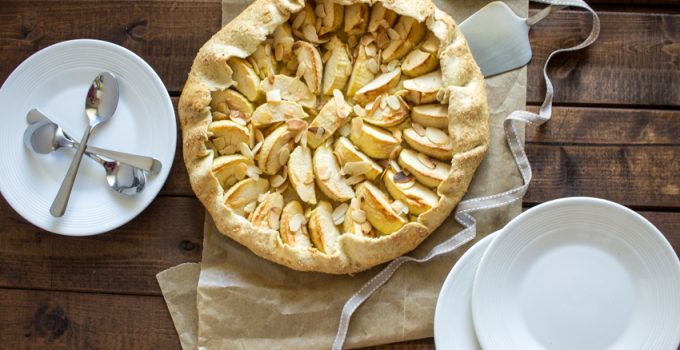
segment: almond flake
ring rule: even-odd
[[[331,175],[330,172],[330,170],[324,165],[319,165],[317,168],[317,174],[319,178],[319,180],[324,181],[329,179]]]
[[[276,192],[281,194],[281,193],[285,192],[285,191],[288,187],[288,182],[284,182],[284,184],[276,188]]]
[[[282,100],[281,95],[281,91],[278,89],[273,89],[266,92],[266,96],[267,102],[277,101],[277,102]]]
[[[286,120],[286,122],[288,130],[297,131],[305,129],[307,126],[307,122],[301,119],[297,118],[292,118],[294,119],[290,119]]]
[[[261,141],[257,143],[252,149],[253,156],[255,156],[262,146],[263,144],[263,142]]]
[[[445,132],[440,129],[429,127],[426,130],[426,135],[429,140],[436,144],[443,145],[444,145],[448,144],[450,140],[448,136]]]
[[[371,165],[369,162],[365,161],[358,161],[356,162],[349,162],[345,163],[342,169],[345,173],[345,174],[354,175],[362,175],[366,173],[371,169]]]
[[[282,43],[278,43],[275,45],[274,56],[275,60],[277,61],[281,61],[283,58],[284,51],[284,47]]]
[[[396,110],[398,110],[399,109],[401,105],[399,100],[397,96],[392,95],[387,97],[387,103],[391,109]]]
[[[360,44],[363,46],[367,46],[368,45],[374,41],[374,39],[372,35],[367,34],[363,36],[362,36],[360,40]]]
[[[234,117],[230,116],[230,120],[234,121],[235,122],[240,125],[245,126],[247,125],[247,121],[239,117]]]
[[[426,134],[426,129],[421,125],[417,123],[412,123],[412,127],[415,132],[421,137],[425,136]]]
[[[338,131],[341,136],[347,137],[350,135],[351,131],[351,127],[347,124],[343,124],[339,129]]]
[[[336,106],[340,107],[345,105],[345,100],[343,95],[341,91],[337,89],[334,89],[333,91],[333,95]]]
[[[309,129],[308,127],[308,131],[315,135],[315,136],[319,138],[323,137],[325,130],[323,127],[310,127]]]
[[[344,220],[345,214],[349,207],[347,203],[342,203],[332,211],[332,216],[334,224],[338,225],[342,224]]]
[[[351,199],[350,204],[350,208],[354,209],[355,210],[360,210],[360,201],[355,197]]]
[[[398,158],[399,155],[402,149],[402,147],[398,145],[390,152],[389,159],[393,160]]]
[[[295,18],[292,25],[292,29],[298,29],[304,24],[306,17],[306,13],[303,11],[301,11]]]
[[[303,147],[307,147],[307,133],[305,132],[301,132],[302,136],[300,137],[299,144]]]
[[[285,179],[280,175],[276,174],[270,179],[270,183],[272,187],[276,187],[274,188],[281,186],[285,181]]]
[[[417,156],[417,158],[422,164],[431,169],[435,169],[436,168],[436,164],[426,155],[422,153],[418,153]]]
[[[257,181],[260,177],[258,176],[262,173],[261,170],[256,166],[248,166],[248,168],[246,172],[246,175],[250,178]]]
[[[289,222],[289,229],[294,232],[296,232],[300,230],[305,220],[305,218],[303,214],[298,213],[292,216]]]
[[[367,218],[365,211],[358,209],[359,210],[354,210],[351,215],[352,219],[357,223],[361,224],[366,222]]]
[[[258,142],[263,142],[264,140],[264,136],[261,130],[257,129],[256,129],[254,133],[255,135],[255,140]]]
[[[393,181],[396,183],[404,183],[409,182],[413,180],[413,177],[401,171],[400,172],[396,172],[393,177]]]
[[[307,68],[307,66],[305,62],[300,62],[302,63],[299,63],[296,70],[295,77],[298,78],[302,77],[305,73]]]
[[[252,151],[245,142],[240,142],[238,146],[241,153],[241,154],[250,159],[254,159],[254,155]]]
[[[315,9],[315,13],[317,17],[322,18],[326,17],[326,13],[323,4],[318,4]]]
[[[387,66],[386,64],[382,64],[380,67],[380,71],[383,73],[387,73],[388,71]]]
[[[392,203],[391,204],[391,208],[399,215],[404,214],[408,214],[408,208],[405,204],[398,200],[396,200]]]
[[[377,53],[377,50],[375,45],[371,43],[371,44],[366,45],[364,49],[367,56],[371,57],[375,57]]]
[[[280,164],[286,164],[289,158],[290,152],[289,148],[287,147],[282,147],[279,154],[279,160]],[[277,187],[279,186],[275,186],[273,187]]]
[[[367,234],[371,232],[372,228],[371,224],[367,221],[361,224],[362,233]]]
[[[384,96],[380,96],[380,109],[384,110],[387,106],[387,102],[385,97],[384,99]]]
[[[307,24],[309,25],[305,25],[302,29],[302,31],[304,38],[311,42],[318,42],[319,40],[316,30],[314,26]]]
[[[388,62],[387,66],[387,70],[389,71],[393,71],[394,70],[399,66],[400,62],[397,60],[393,60],[389,62]]]
[[[270,193],[270,191],[267,191],[267,192],[259,194],[257,200],[260,203],[264,201]]]
[[[380,70],[380,67],[376,59],[375,58],[371,58],[366,62],[366,66],[369,71],[373,74],[377,74]]]
[[[392,132],[393,137],[398,140],[401,141],[402,139],[402,131],[399,129],[393,129]]]
[[[365,177],[361,175],[354,175],[356,176],[352,176],[344,180],[346,184],[351,186],[359,183],[363,181],[364,181]]]
[[[401,39],[401,37],[399,33],[395,30],[392,28],[388,28],[387,31],[387,33],[390,39],[395,41]]]
[[[278,230],[280,225],[279,216],[279,215],[273,208],[270,211],[268,215],[268,219],[269,227],[274,230]]]
[[[257,203],[258,202],[254,201],[249,203],[245,206],[244,207],[244,212],[248,213],[252,213],[255,210]]]
[[[353,110],[356,115],[360,117],[364,117],[366,116],[366,112],[359,104],[353,106]]]

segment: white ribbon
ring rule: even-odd
[[[459,203],[454,213],[456,221],[465,227],[462,231],[436,246],[421,258],[406,256],[400,257],[394,260],[368,282],[344,304],[337,333],[332,346],[332,350],[341,350],[345,341],[351,317],[358,307],[365,301],[379,288],[386,283],[401,265],[407,262],[423,263],[441,255],[449,253],[466,243],[474,239],[476,235],[476,220],[469,213],[481,210],[501,207],[518,200],[522,199],[528,188],[532,177],[531,167],[516,127],[516,122],[526,123],[538,126],[549,120],[551,116],[554,90],[547,73],[548,64],[554,55],[561,52],[574,51],[587,47],[597,39],[600,29],[600,21],[596,13],[583,0],[530,0],[540,3],[555,5],[570,6],[585,9],[593,15],[593,23],[591,31],[588,37],[578,45],[553,51],[548,57],[543,68],[543,73],[546,86],[546,95],[538,114],[525,111],[513,111],[504,121],[504,129],[509,147],[512,153],[523,180],[523,185],[504,192],[493,195],[465,200]]]

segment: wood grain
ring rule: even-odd
[[[154,0],[134,3],[115,1],[98,1],[94,7],[89,1],[12,1],[4,1],[0,19],[0,81],[4,81],[14,67],[37,50],[60,41],[85,37],[107,40],[127,47],[149,62],[158,73],[170,91],[177,94],[181,89],[196,52],[219,27],[220,15],[219,1],[198,2]],[[601,12],[602,32],[598,41],[589,50],[557,56],[550,73],[558,87],[555,102],[573,104],[598,104],[652,106],[680,106],[680,97],[675,84],[680,76],[680,16],[650,13],[623,13]],[[534,102],[542,101],[543,86],[540,70],[548,53],[556,48],[574,44],[588,33],[589,16],[580,11],[563,11],[538,24],[531,36],[535,56],[529,67],[528,101]],[[99,21],[100,17],[106,17],[108,21]]]
[[[677,83],[680,79],[680,16],[655,13],[622,13],[600,12],[601,32],[598,41],[586,50],[560,54],[552,62],[549,72],[556,90],[554,99],[555,103],[609,105],[669,106],[678,107],[680,103],[680,95],[677,89]],[[578,11],[561,11],[535,26],[531,33],[534,56],[528,70],[527,99],[531,102],[542,102],[544,91],[542,67],[549,53],[557,48],[574,46],[589,34],[590,26],[590,14]]]
[[[108,233],[91,237],[65,237],[45,232],[26,222],[2,199],[0,203],[0,266],[0,287],[7,287],[123,293],[150,294],[158,295],[160,292],[154,274],[179,263],[200,261],[202,244],[204,209],[196,198],[159,197],[137,218],[120,228]]]
[[[158,296],[115,295],[108,294],[36,291],[19,289],[0,289],[0,343],[3,349],[109,349],[113,350],[144,349],[181,349],[177,335],[162,297]]]
[[[680,147],[640,146],[614,146],[546,145],[527,145],[527,154],[532,165],[534,177],[531,185],[524,199],[524,203],[539,203],[549,200],[563,197],[584,195],[608,199],[629,206],[651,208],[657,207],[670,208],[680,208],[680,161]]]

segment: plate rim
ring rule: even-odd
[[[14,68],[0,87],[0,98],[2,92],[17,79],[19,75],[37,60],[43,59],[43,56],[47,55],[54,50],[70,50],[77,48],[97,47],[116,52],[130,59],[142,69],[148,73],[151,80],[151,84],[156,86],[162,91],[160,95],[163,103],[170,113],[171,123],[169,123],[172,133],[170,140],[174,146],[168,152],[170,163],[162,165],[161,172],[154,175],[153,181],[161,182],[149,197],[148,202],[129,212],[133,213],[122,220],[103,225],[93,225],[91,230],[84,232],[74,232],[67,227],[62,226],[50,227],[43,223],[39,223],[25,215],[23,210],[19,210],[19,203],[12,198],[5,197],[6,187],[5,181],[0,176],[0,193],[14,211],[31,224],[45,231],[65,236],[78,237],[84,237],[102,234],[112,231],[128,223],[141,214],[155,200],[167,181],[176,155],[177,134],[176,113],[169,92],[157,72],[141,57],[126,47],[104,40],[84,38],[86,39],[74,39],[58,42],[43,48],[33,53]]]
[[[490,233],[472,245],[456,262],[448,274],[443,284],[437,299],[434,316],[433,327],[435,347],[438,348],[443,348],[447,344],[442,344],[443,333],[437,330],[443,327],[441,318],[442,316],[444,300],[447,296],[446,295],[452,293],[453,283],[456,275],[460,273],[470,264],[469,260],[473,258],[476,254],[480,254],[483,256],[490,244],[496,237],[502,229]],[[469,285],[470,293],[472,290],[472,283]],[[479,262],[475,268],[475,273],[479,264]],[[473,280],[470,282],[474,282],[474,274],[473,276]],[[469,321],[473,324],[472,320]]]
[[[675,267],[680,277],[680,261],[670,243],[662,233],[650,221],[640,214],[625,206],[615,202],[600,198],[583,196],[561,198],[542,203],[525,211],[512,220],[502,229],[500,233],[488,246],[481,259],[474,279],[472,297],[472,314],[474,322],[475,331],[479,342],[483,348],[489,348],[488,338],[484,337],[485,332],[479,332],[481,327],[478,320],[479,316],[475,316],[479,312],[479,298],[475,303],[475,296],[479,294],[480,274],[483,274],[483,266],[488,265],[490,260],[498,246],[502,244],[508,239],[509,232],[521,226],[526,218],[540,213],[547,210],[553,210],[562,206],[569,205],[578,205],[597,206],[621,212],[628,215],[647,229],[664,253],[676,257],[676,262]],[[514,347],[518,344],[508,344]]]

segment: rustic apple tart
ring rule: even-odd
[[[306,2],[287,0],[257,0],[200,48],[180,100],[179,110],[184,142],[184,157],[193,189],[214,220],[219,231],[242,244],[261,257],[298,270],[342,274],[361,271],[411,251],[444,221],[461,199],[488,147],[488,112],[483,78],[453,20],[427,0],[360,1],[356,0]]]

